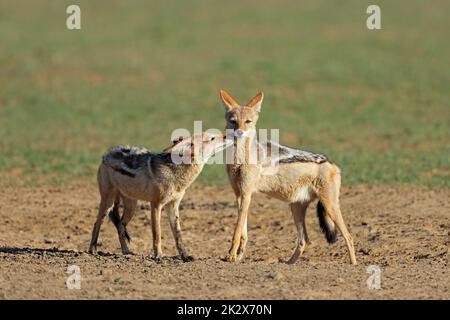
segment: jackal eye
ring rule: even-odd
[[[253,122],[251,121],[253,120],[248,119],[244,122],[248,124]]]
[[[216,140],[215,139],[215,137],[212,137],[210,141]]]
[[[230,119],[229,122],[234,125],[237,123],[235,119]]]

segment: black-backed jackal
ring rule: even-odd
[[[234,146],[233,161],[227,165],[227,171],[230,182],[236,196],[236,201],[238,208],[238,220],[234,231],[231,248],[227,257],[227,261],[236,261],[242,259],[247,243],[247,216],[253,192],[260,192],[289,203],[293,216],[298,235],[297,245],[288,263],[295,263],[299,256],[303,253],[308,242],[305,220],[305,216],[308,205],[315,199],[319,199],[317,209],[320,225],[326,237],[327,241],[331,243],[336,241],[336,227],[344,237],[348,250],[351,264],[356,264],[353,240],[345,225],[340,209],[339,198],[341,179],[340,169],[323,155],[317,154],[280,145],[273,142],[259,143],[256,137],[256,127],[263,98],[263,93],[259,93],[244,106],[240,106],[227,92],[221,90],[220,96],[225,108],[226,130],[233,133]],[[265,166],[275,164],[279,165],[274,173],[264,174]],[[272,152],[276,148],[278,152]]]
[[[133,216],[138,200],[150,201],[151,205],[151,216],[154,258],[158,260],[162,257],[160,223],[161,211],[164,206],[168,205],[168,217],[178,251],[184,261],[193,260],[186,251],[182,241],[179,212],[179,205],[187,189],[200,173],[204,165],[213,154],[225,148],[227,143],[223,134],[204,133],[200,135],[177,139],[172,146],[166,149],[161,153],[153,153],[143,148],[118,146],[113,148],[104,155],[98,170],[98,183],[101,199],[98,211],[98,216],[93,228],[89,252],[95,254],[101,225],[107,213],[116,226],[123,255],[124,254],[131,254],[126,243],[130,239],[126,227]],[[121,217],[119,213],[120,200],[122,200],[124,209]],[[187,161],[175,164],[173,154],[180,160],[187,159]],[[199,143],[200,147],[194,147],[195,143]]]

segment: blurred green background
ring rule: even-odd
[[[372,1],[98,1],[10,1],[0,0],[0,186],[91,185],[95,183],[95,172],[102,153],[112,145],[121,144],[142,145],[156,151],[168,146],[172,129],[182,127],[192,129],[194,120],[204,120],[204,128],[224,128],[223,110],[218,97],[219,88],[227,89],[243,104],[261,89],[266,93],[259,124],[259,128],[280,128],[281,143],[327,154],[343,171],[344,184],[418,184],[450,188],[450,58],[450,1],[376,1],[382,11],[382,30],[372,32],[366,28],[366,8]],[[216,165],[206,167],[200,179],[204,184],[228,184],[224,168]],[[66,30],[66,6],[77,3],[81,8],[82,30]]]

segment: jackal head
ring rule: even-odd
[[[248,137],[254,137],[256,133],[256,125],[264,96],[262,92],[259,93],[244,106],[239,105],[226,91],[222,90],[220,92],[220,97],[225,108],[225,115],[227,132],[232,131],[235,137],[239,138]]]
[[[216,153],[219,152],[230,145],[231,141],[227,140],[225,135],[222,133],[202,132],[204,133],[192,135],[187,137],[180,137],[172,141],[173,145],[165,149],[164,152],[171,153],[172,161],[177,164],[204,164],[212,156]]]

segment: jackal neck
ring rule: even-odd
[[[234,153],[233,156],[233,164],[237,165],[246,164],[257,164],[258,160],[258,142],[256,136],[251,137],[235,138],[233,148]]]
[[[203,168],[204,164],[193,163],[191,164],[177,164],[170,167],[173,175],[174,184],[181,188],[185,188],[189,186],[197,177],[201,172]]]

